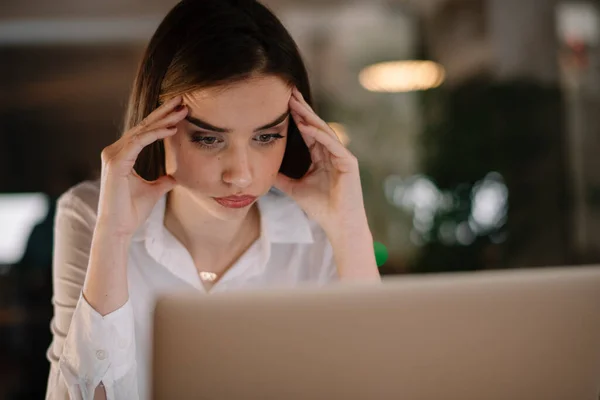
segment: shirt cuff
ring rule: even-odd
[[[107,315],[103,316],[93,309],[84,297],[80,295],[65,342],[59,366],[70,392],[80,389],[82,398],[93,398],[94,391],[100,382],[107,386],[111,386],[126,375],[135,367],[135,348],[133,310],[129,299],[122,307]]]

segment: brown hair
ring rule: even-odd
[[[125,131],[135,127],[166,98],[203,88],[225,86],[259,75],[273,75],[298,88],[308,103],[312,103],[307,71],[295,42],[276,16],[265,6],[254,0],[181,0],[168,14],[161,23],[148,44],[138,69],[131,94],[125,119]],[[311,165],[310,154],[294,121],[290,119],[287,144],[280,172],[292,178],[301,178]],[[165,155],[163,141],[157,141],[142,150],[135,165],[136,172],[144,179],[153,180],[165,174]]]

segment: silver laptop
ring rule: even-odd
[[[383,284],[339,284],[322,289],[309,288],[203,296],[189,293],[165,296],[157,302],[154,333],[153,390],[155,399],[295,399],[494,400],[598,400],[600,391],[600,267],[561,268],[483,272],[401,277],[385,280]]]

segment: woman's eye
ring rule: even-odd
[[[258,136],[257,136],[255,140],[261,144],[269,144],[274,142],[279,139],[283,138],[283,136],[278,133],[274,134],[262,134]]]
[[[191,137],[191,141],[200,145],[200,146],[207,147],[216,147],[217,144],[223,141],[223,140],[217,137],[211,136],[194,135]]]
[[[215,143],[217,139],[214,137],[205,137],[201,139],[204,144],[206,144],[210,145]]]

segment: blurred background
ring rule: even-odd
[[[597,1],[518,0],[265,0],[296,38],[309,68],[317,111],[330,124],[359,159],[368,217],[375,239],[386,247],[389,257],[380,270],[385,274],[398,274],[584,264],[600,262],[600,136],[600,13]],[[118,137],[128,93],[142,50],[163,16],[175,4],[175,0],[24,0],[0,2],[0,399],[42,399],[49,367],[44,354],[50,342],[52,230],[55,199],[72,184],[99,176],[100,150]]]

